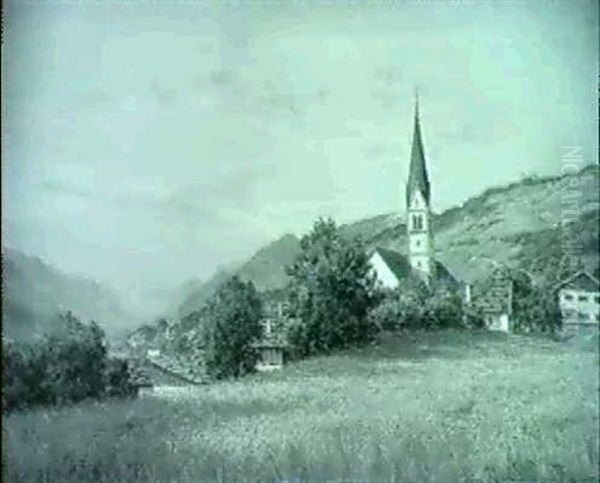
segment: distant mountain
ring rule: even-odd
[[[2,334],[16,339],[26,339],[44,331],[51,331],[56,321],[57,313],[69,310],[84,322],[95,320],[103,327],[108,336],[116,336],[133,326],[135,321],[123,309],[116,295],[107,288],[94,281],[78,276],[66,274],[37,258],[28,256],[14,249],[2,248]]]
[[[533,177],[501,187],[491,188],[460,205],[433,217],[436,255],[459,279],[471,282],[485,278],[495,262],[535,272],[551,263],[555,264],[563,255],[562,235],[563,207],[568,195],[566,186],[577,186],[569,193],[577,195],[578,222],[580,227],[582,260],[594,272],[598,266],[598,246],[599,170],[597,165],[591,165],[576,174],[542,178]],[[220,272],[207,282],[196,286],[188,293],[184,302],[179,307],[178,316],[185,315],[201,307],[222,281],[235,273],[245,279],[252,280],[260,290],[281,288],[286,282],[284,266],[290,264],[299,250],[299,239],[292,235],[287,235],[260,250],[237,271]],[[340,226],[341,232],[347,237],[360,236],[369,250],[379,246],[406,252],[406,228],[403,215],[399,213],[377,216]]]
[[[245,280],[250,280],[254,282],[258,290],[263,291],[281,287],[285,285],[287,277],[285,273],[285,267],[292,263],[300,248],[299,239],[291,234],[287,234],[261,249],[245,263],[238,268],[220,270],[210,279],[204,283],[194,282],[187,284],[185,297],[174,314],[178,317],[182,317],[201,308],[204,304],[222,283],[235,274]]]

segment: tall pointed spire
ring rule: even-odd
[[[415,88],[415,105],[414,128],[408,182],[406,192],[406,203],[408,208],[411,197],[415,190],[419,190],[426,201],[428,205],[430,201],[430,185],[426,168],[424,151],[421,133],[419,115],[419,109],[418,90]]]

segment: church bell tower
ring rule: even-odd
[[[426,283],[434,276],[433,237],[431,220],[430,199],[430,185],[427,173],[419,116],[418,94],[417,93],[415,103],[414,129],[411,152],[408,182],[406,188],[406,196],[407,230],[409,262],[414,270],[421,275]]]

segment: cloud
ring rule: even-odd
[[[111,101],[110,96],[106,92],[101,89],[93,88],[88,90],[80,97],[79,102],[81,107],[91,109],[101,109],[107,107]]]
[[[158,81],[154,81],[151,85],[151,90],[154,95],[156,100],[158,104],[164,107],[170,106],[176,101],[177,97],[177,91],[173,88],[168,87],[162,84]]]
[[[41,186],[44,190],[50,194],[66,195],[70,196],[74,196],[82,198],[88,198],[94,196],[94,194],[88,190],[84,189],[76,184],[66,183],[64,181],[57,179],[49,179],[42,181]]]
[[[376,66],[374,75],[376,80],[384,84],[390,84],[395,85],[399,83],[404,81],[404,76],[401,71],[399,67],[394,65],[386,65],[377,67]]]
[[[232,85],[236,79],[236,76],[233,70],[229,69],[221,69],[210,72],[209,76],[209,80],[215,85],[221,87],[226,87]]]

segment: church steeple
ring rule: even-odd
[[[415,103],[414,126],[410,161],[408,182],[406,192],[406,206],[409,206],[411,199],[414,195],[415,190],[419,190],[428,205],[430,202],[430,185],[426,169],[424,149],[423,144],[420,125],[419,113],[418,92],[415,92]]]
[[[408,182],[406,188],[406,203],[408,246],[409,261],[413,269],[420,273],[427,284],[434,274],[435,264],[433,256],[433,233],[431,220],[430,199],[430,184],[427,174],[423,144],[420,125],[418,99],[417,95],[415,105],[414,128],[412,143]]]

